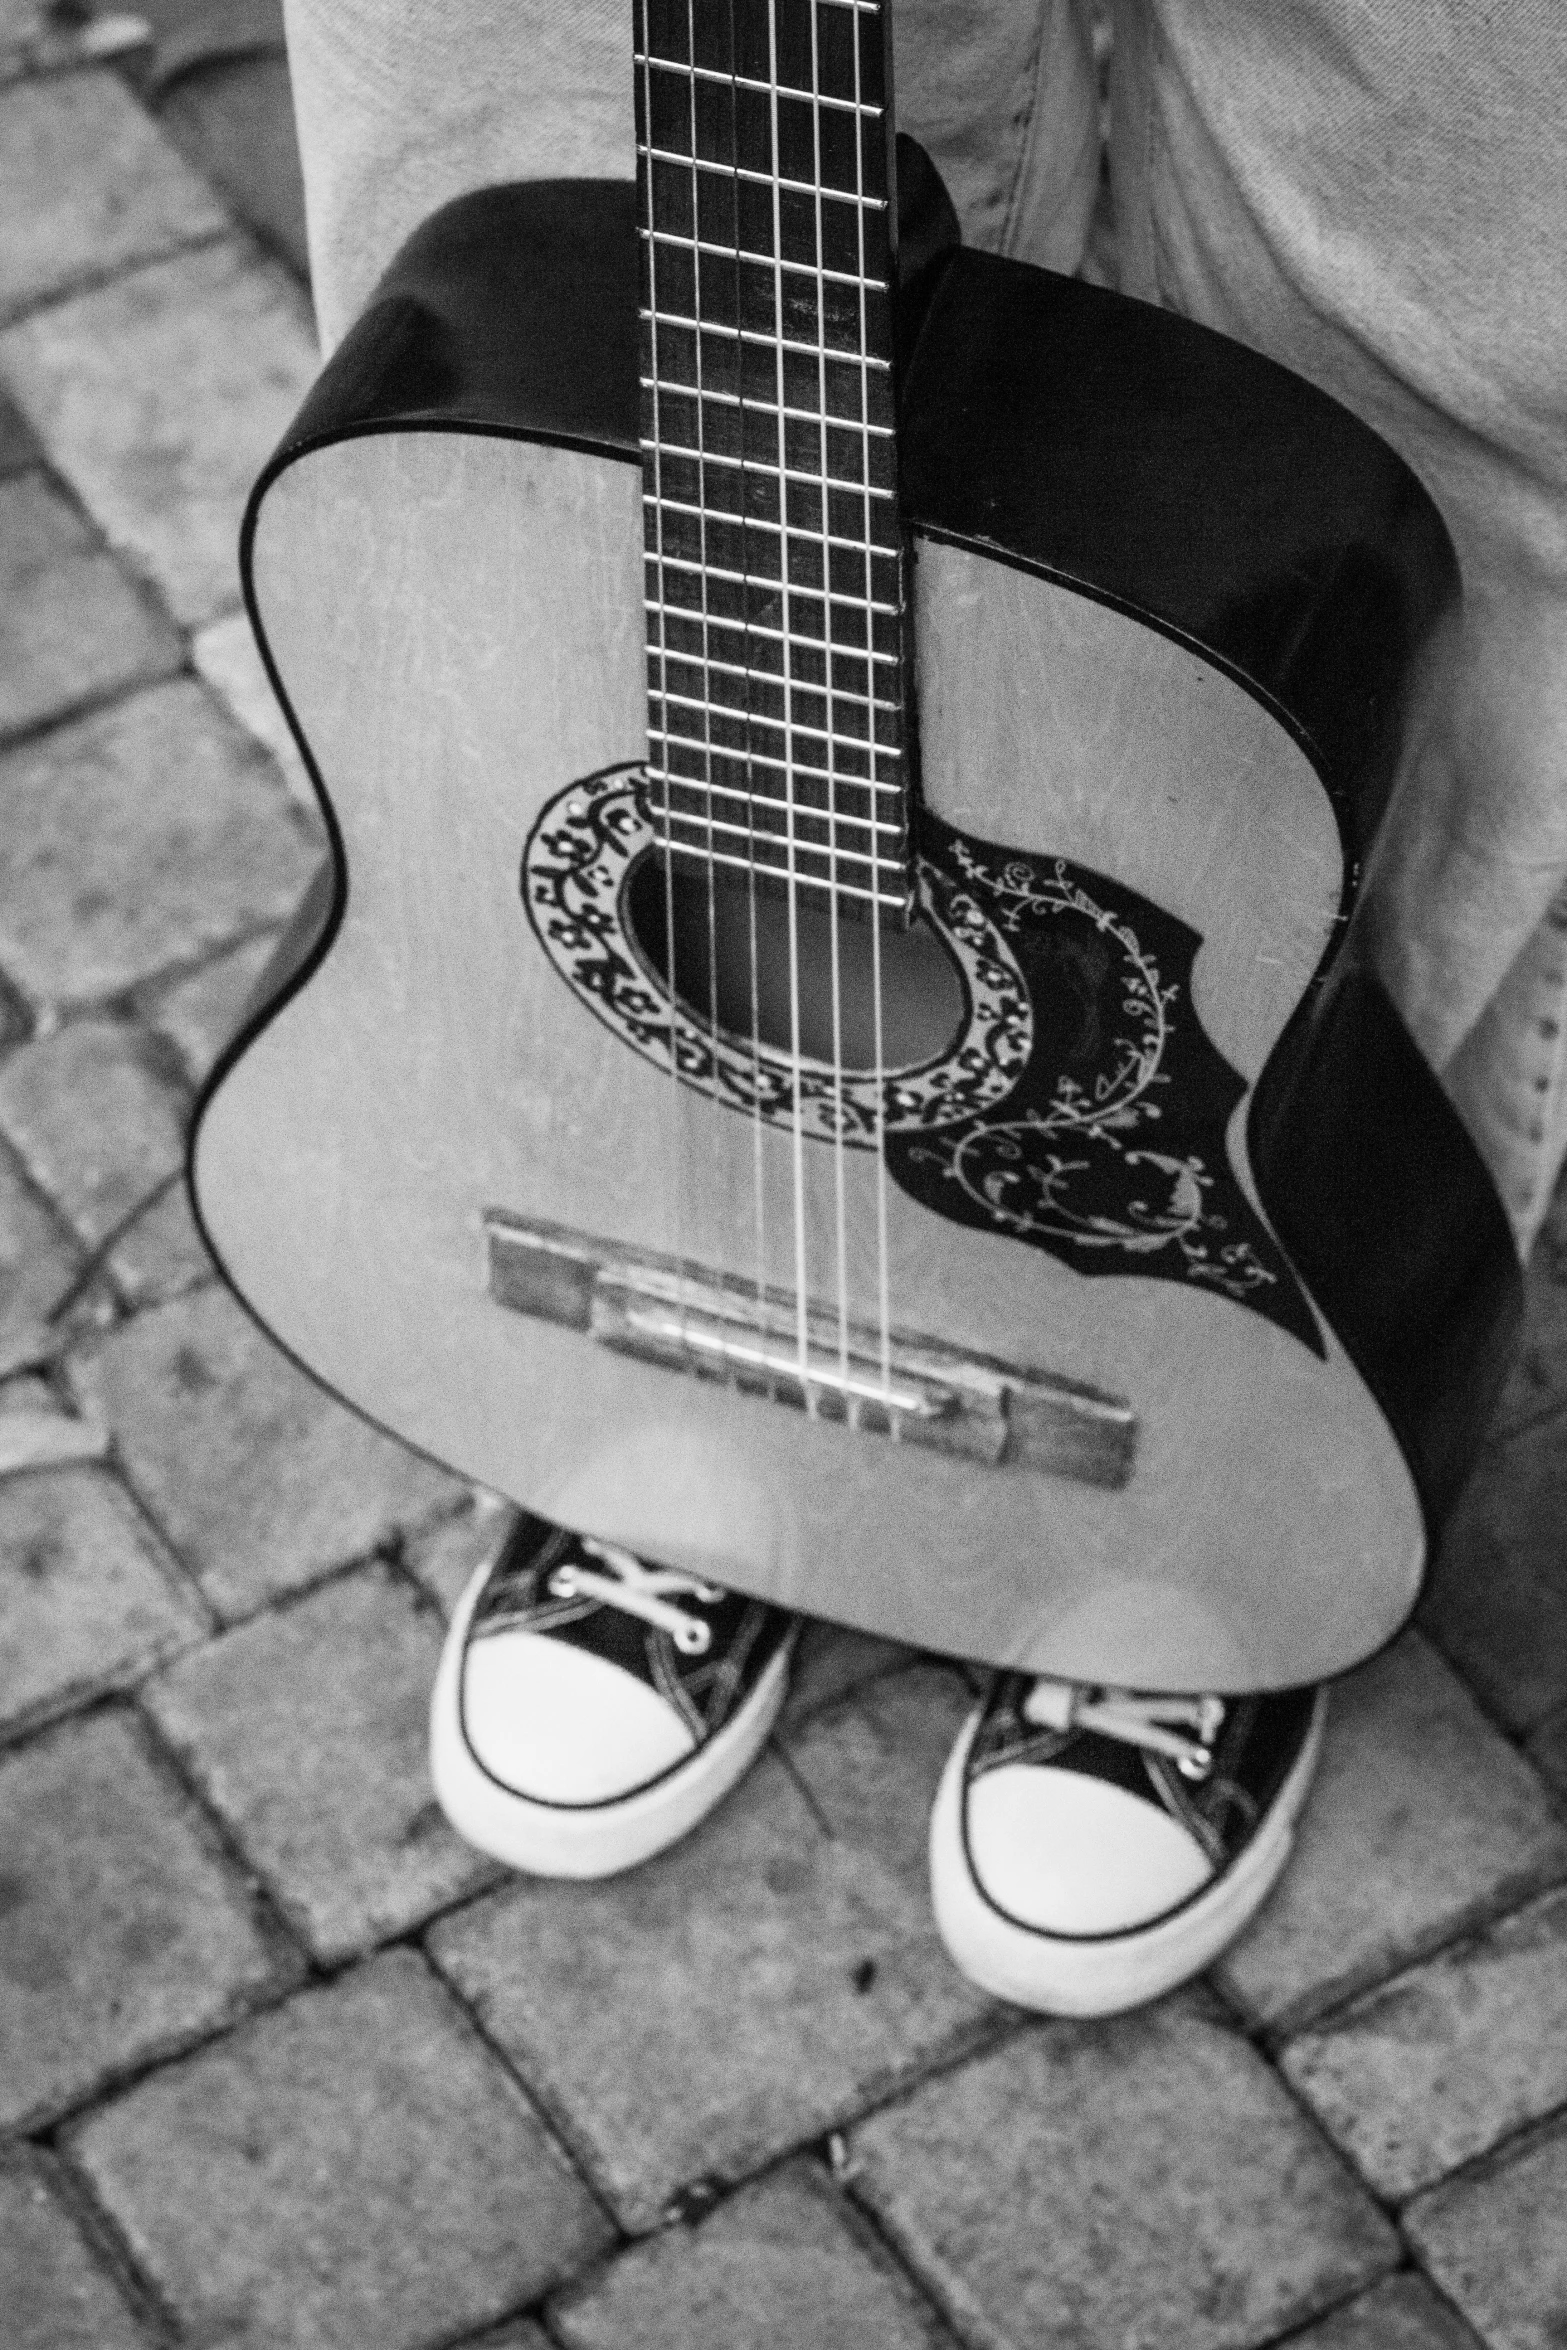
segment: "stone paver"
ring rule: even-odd
[[[499,1874],[448,1828],[431,1791],[426,1753],[429,1698],[440,1650],[440,1627],[431,1608],[379,1566],[334,1583],[297,1605],[257,1620],[175,1665],[147,1689],[146,1701],[164,1735],[185,1757],[199,1785],[317,1958],[332,1963],[409,1927]]]
[[[29,315],[0,335],[0,368],[55,465],[118,547],[127,551],[161,589],[179,622],[196,628],[238,604],[237,536],[245,498],[317,370],[317,353],[304,299],[286,273],[237,237],[152,263],[98,289]]]
[[[581,2290],[559,2296],[550,2310],[552,2328],[567,2350],[738,2350],[841,2350],[852,2344],[871,2350],[934,2350],[951,2339],[935,2314],[866,2234],[814,2164],[797,2161],[737,2194],[698,2227],[674,2226],[631,2248]]]
[[[0,252],[0,313],[63,289],[86,277],[103,277],[129,263],[148,260],[228,227],[228,217],[205,184],[174,151],[121,83],[106,71],[34,79],[0,92],[0,215],[8,225]]]
[[[11,1730],[131,1678],[197,1637],[204,1627],[195,1604],[177,1593],[157,1556],[151,1536],[117,1484],[101,1471],[81,1469],[14,1476],[0,1483],[0,1728]]]
[[[84,1003],[118,993],[172,964],[193,962],[246,932],[287,919],[307,884],[317,859],[265,757],[231,729],[194,682],[170,681],[0,758],[0,790],[9,818],[0,840],[0,966],[35,999]]]
[[[524,2306],[606,2247],[609,2228],[514,2084],[414,1954],[394,1951],[323,1990],[307,1992],[194,2057],[147,2080],[80,2126],[72,2148],[145,2271],[177,2312],[186,2340],[233,2344],[236,2350],[404,2350],[453,2339]]]
[[[80,1020],[17,1049],[0,1066],[0,1123],[36,1185],[50,1197],[89,1245],[102,1242],[161,1181],[182,1169],[189,1102],[183,1082],[171,1082],[167,1051],[141,1029],[124,1022]],[[187,1213],[180,1222],[143,1217],[128,1228],[109,1257],[113,1271],[132,1295],[167,1294],[206,1277],[211,1264]]]
[[[1567,2331],[1567,2132],[1559,2127],[1522,2150],[1423,2195],[1404,2214],[1404,2225],[1424,2266],[1492,2350],[1561,2350]]]
[[[1260,2057],[1239,2037],[1179,2002],[1107,2025],[1034,2029],[936,2080],[862,2124],[850,2140],[851,2179],[973,2350],[1167,2350],[1248,2350],[1342,2299],[1397,2261],[1394,2233],[1321,2141]]]
[[[1559,1409],[1487,1449],[1449,1527],[1421,1618],[1495,1718],[1514,1732],[1526,1732],[1567,1699],[1567,1413]]]
[[[82,1393],[115,1430],[128,1475],[219,1611],[226,1618],[250,1612],[266,1599],[373,1550],[400,1526],[432,1517],[464,1490],[454,1480],[371,1428],[321,1390],[274,1347],[227,1292],[215,1285],[135,1318],[77,1360],[72,1373]]]
[[[1280,2030],[1354,1989],[1386,1976],[1465,1928],[1477,1917],[1567,1873],[1567,1837],[1534,1773],[1486,1722],[1471,1698],[1418,1634],[1410,1634],[1335,1690],[1323,1763],[1301,1824],[1293,1862],[1255,1925],[1220,1964],[1219,1980],[1254,2018]]]
[[[271,753],[290,792],[314,825],[320,823],[320,803],[285,715],[271,687],[247,614],[241,610],[213,623],[198,634],[192,648],[195,666],[239,724]]]
[[[213,960],[158,994],[146,1013],[152,1023],[176,1044],[191,1080],[200,1084],[238,1029],[256,985],[275,949],[277,934],[270,931]]]
[[[148,2341],[104,2267],[86,2245],[80,2231],[50,2186],[45,2166],[34,2156],[0,2157],[0,2273],[6,2350],[148,2350]]]
[[[210,1833],[169,1773],[152,1759],[133,1720],[113,1711],[66,1722],[0,1760],[0,2041],[8,2051],[0,2077],[0,2126],[27,2126],[84,2100],[107,2081],[189,2042],[276,1986],[285,1962],[259,1926],[246,1889],[216,1850]]]
[[[169,673],[183,657],[178,636],[147,595],[101,547],[78,511],[36,470],[0,484],[0,737],[41,723],[139,680]]]
[[[66,1232],[24,1180],[8,1149],[0,1142],[0,1373],[46,1350],[51,1342],[44,1318],[73,1280],[81,1253]]]
[[[1391,1982],[1293,2043],[1283,2055],[1284,2071],[1381,2197],[1398,2202],[1487,2150],[1519,2127],[1567,2104],[1567,1893],[1558,1892]]]
[[[1481,2350],[1476,2335],[1420,2276],[1406,2273],[1388,2278],[1340,2310],[1290,2340],[1295,2350]]]
[[[622,1878],[591,1886],[522,1881],[434,1928],[429,1946],[563,2129],[627,2228],[649,2229],[679,2189],[700,2178],[737,2179],[786,2148],[820,2135],[896,2083],[962,2046],[996,2012],[948,1963],[934,1932],[925,1880],[926,1820],[938,1773],[962,1713],[962,1694],[951,1677],[930,1671],[899,1676],[801,1729],[790,1746],[818,1816],[771,1755],[686,1844]]]

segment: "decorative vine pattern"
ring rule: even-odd
[[[671,997],[662,976],[647,963],[629,930],[624,893],[634,864],[655,847],[655,832],[643,769],[614,769],[572,786],[546,804],[528,840],[521,883],[529,918],[556,970],[601,1019],[642,1055],[667,1070],[673,1051],[681,1079],[727,1107],[785,1126],[794,1122],[796,1077],[790,1057],[703,1023]],[[1028,994],[1020,970],[977,897],[923,864],[919,880],[921,901],[950,946],[964,980],[968,1015],[956,1046],[939,1060],[883,1077],[884,1130],[925,1129],[960,1121],[1005,1101],[1029,1060],[1032,1036]],[[802,1126],[811,1137],[874,1149],[878,1130],[876,1083],[872,1076],[806,1062],[799,1081]]]
[[[1119,1015],[1087,1080],[1038,1054],[1005,1119],[979,1119],[919,1140],[903,1156],[958,1192],[993,1225],[1064,1254],[1081,1269],[1172,1272],[1242,1302],[1283,1308],[1280,1317],[1316,1337],[1294,1281],[1241,1194],[1223,1157],[1222,1117],[1214,1137],[1222,1158],[1217,1171],[1187,1133],[1158,1148],[1167,1111],[1190,1107],[1172,1095],[1174,1049],[1181,1032],[1182,980],[1166,977],[1132,921],[1086,885],[1093,879],[1063,860],[989,859],[973,842],[947,831],[947,854],[1003,932],[1017,938],[1074,921],[1113,949],[1116,967],[1098,991]],[[1214,1052],[1192,1018],[1193,1040],[1207,1054],[1209,1091],[1216,1070],[1229,1079],[1229,1103],[1241,1098],[1242,1084]],[[1183,952],[1188,976],[1195,940]]]

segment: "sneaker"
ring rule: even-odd
[[[444,1647],[431,1704],[431,1761],[436,1793],[450,1822],[470,1843],[520,1871],[589,1879],[629,1868],[684,1836],[736,1783],[763,1746],[784,1699],[797,1617],[525,1514],[464,1592]]]
[[[1147,1695],[1007,1672],[998,1675],[949,1757],[932,1818],[929,1850],[937,1927],[956,1965],[983,1988],[1015,2004],[1066,2015],[1108,2015],[1157,1997],[1207,1967],[1251,1919],[1283,1869],[1320,1748],[1326,1692],[1311,1687],[1240,1697]]]

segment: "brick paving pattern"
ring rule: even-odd
[[[954,1669],[845,1632],[810,1631],[774,1752],[687,1845],[601,1887],[510,1880],[457,1843],[430,1800],[424,1712],[443,1621],[503,1520],[483,1499],[356,1421],[276,1354],[211,1276],[177,1180],[188,1109],[321,854],[320,827],[240,612],[234,541],[245,494],[314,371],[282,68],[265,10],[247,5],[239,49],[165,90],[134,22],[0,0],[0,1431],[0,2332],[21,2350],[284,2345],[336,2350],[954,2350],[1267,2350],[1560,2350],[1567,2320],[1567,1200],[1533,1261],[1526,1342],[1424,1601],[1419,1626],[1343,1686],[1295,1863],[1253,1930],[1200,1987],[1105,2027],[1029,2020],[982,1998],[945,1961],[925,1896],[925,1813],[968,1691]],[[153,35],[194,13],[158,0]]]

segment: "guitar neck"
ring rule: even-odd
[[[903,643],[904,558],[898,517],[893,382],[892,155],[884,0],[635,0],[643,470],[651,787],[655,818],[672,854],[740,872],[767,872],[902,915],[911,898]]]

